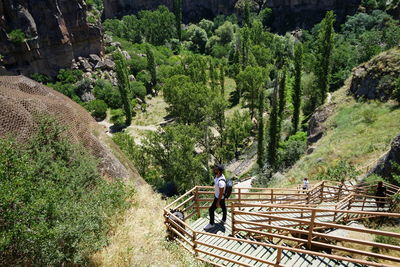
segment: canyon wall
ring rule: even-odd
[[[102,36],[100,28],[89,24],[86,19],[86,15],[87,7],[84,0],[0,0],[0,46],[1,64],[14,73],[28,75],[32,73],[41,73],[54,76],[60,68],[70,67],[73,59],[91,54],[100,54],[102,51]],[[21,30],[25,37],[23,41],[17,41],[10,37],[10,33],[16,30]]]

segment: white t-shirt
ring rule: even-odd
[[[224,179],[225,179],[224,175],[219,176],[221,177],[215,177],[214,180],[215,193],[215,197],[218,198],[219,196],[219,192],[220,188],[224,188],[224,191],[222,192],[225,192],[226,183]],[[221,199],[224,199],[224,197],[223,195]]]
[[[303,189],[308,189],[309,185],[309,181],[307,180],[303,180]]]

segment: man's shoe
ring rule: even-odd
[[[215,227],[215,225],[213,224],[209,224],[205,226],[204,229],[205,230],[209,230]]]
[[[220,223],[224,225],[226,222],[225,220],[221,220]]]

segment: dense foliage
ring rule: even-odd
[[[12,139],[0,138],[0,205],[1,216],[0,225],[0,259],[1,265],[9,266],[16,265],[27,265],[44,266],[70,264],[84,264],[93,251],[100,249],[106,243],[106,234],[109,229],[109,217],[119,211],[125,206],[126,192],[122,183],[118,182],[107,182],[103,180],[97,170],[97,161],[81,147],[69,143],[65,137],[64,130],[53,119],[42,118],[37,134],[24,144],[19,143]]]

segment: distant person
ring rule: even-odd
[[[215,187],[214,198],[213,202],[209,210],[209,215],[210,219],[209,224],[204,227],[204,230],[209,230],[215,227],[214,214],[215,210],[220,207],[222,208],[223,215],[222,219],[222,223],[226,223],[227,212],[224,195],[226,186],[226,180],[223,174],[224,169],[224,165],[218,165],[214,167],[213,172],[215,176],[214,181],[214,189]]]
[[[383,209],[385,205],[385,199],[379,197],[386,197],[386,187],[383,186],[383,182],[381,181],[379,181],[376,190],[376,194],[374,195],[380,198],[376,198],[376,203],[378,211],[381,207]]]
[[[307,177],[306,176],[303,180],[303,185],[302,189],[304,190],[308,190],[309,188],[309,181]]]

